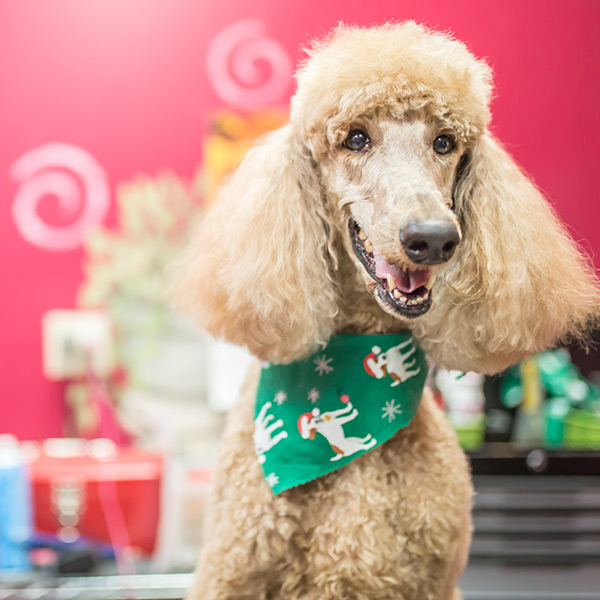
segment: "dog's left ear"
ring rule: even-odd
[[[184,257],[174,269],[171,296],[177,308],[196,317],[202,326],[215,336],[249,348],[259,359],[280,362],[298,358],[326,341],[332,332],[337,305],[333,268],[336,261],[326,204],[322,194],[316,167],[308,150],[297,137],[289,125],[264,137],[248,154],[240,166],[223,187],[200,224]]]
[[[577,247],[546,200],[493,137],[486,133],[481,137],[460,167],[454,192],[455,208],[463,229],[463,239],[455,258],[433,289],[433,307],[416,325],[414,331],[425,351],[442,367],[491,373],[499,371],[529,353],[539,351],[569,337],[585,334],[592,324],[597,324],[600,309],[598,281],[588,260]]]

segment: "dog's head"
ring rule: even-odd
[[[249,347],[260,359],[290,361],[312,351],[335,331],[352,323],[353,329],[375,331],[410,328],[433,360],[444,367],[492,372],[571,333],[582,333],[598,310],[598,288],[593,273],[541,195],[487,131],[491,88],[489,67],[474,58],[461,43],[412,23],[369,29],[339,28],[330,39],[315,46],[298,74],[298,90],[292,101],[291,124],[262,139],[223,188],[219,199],[209,210],[178,272],[176,293],[187,310],[199,315],[203,325],[213,333]]]
[[[453,189],[457,174],[465,162],[460,160],[486,128],[491,89],[489,67],[473,58],[462,44],[439,34],[431,34],[412,22],[402,25],[367,30],[340,28],[328,43],[316,45],[310,61],[298,73],[298,91],[292,102],[292,123],[319,163],[322,182],[344,221],[342,234],[348,251],[362,268],[365,283],[383,310],[398,318],[411,319],[424,315],[432,306],[432,286],[438,269],[451,260],[461,240],[461,227],[454,210]]]

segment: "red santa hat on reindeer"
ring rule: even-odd
[[[301,415],[298,419],[297,424],[300,435],[305,439],[308,439],[310,436],[310,428],[309,426],[313,416],[318,416],[320,413],[319,409],[315,408],[312,412],[307,412]]]
[[[381,354],[381,348],[377,346],[374,346],[371,353],[366,356],[363,361],[363,366],[365,370],[370,376],[380,379],[385,375],[382,370],[378,363],[377,359],[377,355]]]

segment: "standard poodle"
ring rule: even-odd
[[[446,418],[426,389],[410,423],[376,446],[366,436],[352,446],[360,450],[340,468],[276,494],[263,469],[265,458],[255,447],[255,399],[264,368],[299,365],[316,350],[326,355],[331,340],[344,336],[409,333],[432,364],[449,369],[493,373],[568,336],[582,336],[598,316],[598,284],[592,267],[576,246],[545,199],[490,132],[491,69],[452,37],[409,22],[365,29],[340,25],[327,39],[314,44],[299,71],[289,124],[261,139],[222,188],[219,198],[209,209],[176,273],[174,296],[213,335],[247,347],[258,358],[238,404],[228,417],[197,578],[189,597],[200,600],[442,600],[459,599],[456,583],[466,563],[471,535],[472,487],[468,463]],[[313,448],[324,439],[326,413],[316,409],[299,416],[300,441]],[[355,393],[350,389],[337,413],[356,418]],[[378,368],[377,347],[364,365],[371,376]],[[380,377],[389,390],[400,378]],[[270,402],[257,418],[264,427]],[[332,444],[327,451],[343,454],[345,449]],[[271,422],[272,436],[282,422]],[[394,372],[403,373],[402,358]]]

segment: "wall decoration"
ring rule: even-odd
[[[207,52],[206,64],[209,77],[217,95],[225,102],[236,108],[247,109],[261,108],[281,100],[291,81],[292,65],[287,52],[278,41],[267,36],[267,24],[259,19],[244,19],[231,24],[218,33],[212,40]],[[259,62],[264,62],[268,67],[268,73],[260,68]]]
[[[24,239],[30,243],[46,250],[57,251],[69,251],[81,245],[87,233],[103,221],[107,213],[110,202],[110,195],[107,177],[103,169],[90,154],[78,146],[62,143],[50,143],[34,149],[21,156],[11,167],[11,177],[19,183],[12,206],[12,214],[15,225]],[[46,196],[55,196],[58,200],[62,219],[72,219],[67,225],[56,225],[45,222],[39,212],[39,205]]]

